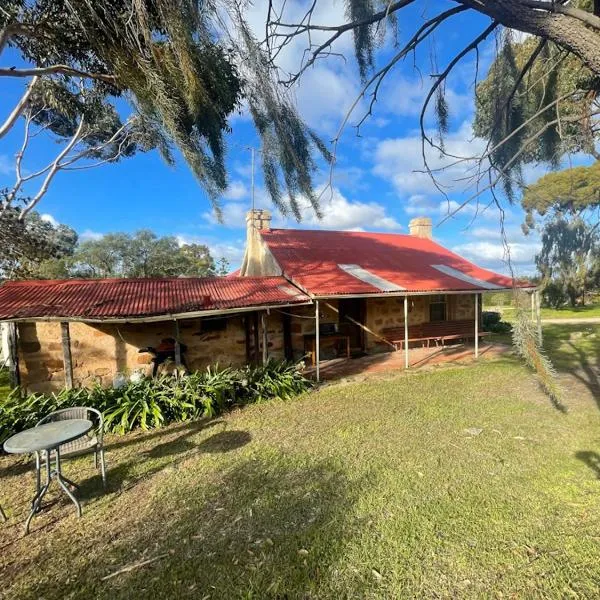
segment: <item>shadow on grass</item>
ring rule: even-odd
[[[115,445],[108,446],[106,450],[108,491],[122,491],[122,487],[131,488],[137,481],[148,477],[168,467],[174,468],[182,461],[197,453],[221,453],[240,448],[251,441],[250,433],[243,431],[223,431],[215,434],[197,444],[189,439],[203,431],[216,425],[225,423],[221,420],[207,422],[187,423],[181,434],[174,439],[156,445],[149,449],[136,454],[131,459],[118,463],[115,467],[110,467],[110,451]],[[85,499],[100,495],[104,492],[98,476],[92,476],[80,484],[80,498]],[[138,438],[138,442],[154,437],[150,434],[142,440]],[[174,428],[164,432],[173,435]],[[176,427],[175,432],[183,429]]]
[[[98,540],[104,545],[101,552],[87,553],[99,531],[90,537],[81,532],[64,545],[53,539],[54,554],[44,570],[43,582],[20,577],[18,594],[12,597],[79,598],[282,598],[335,597],[336,564],[341,557],[352,530],[353,508],[359,497],[361,482],[349,482],[345,473],[330,460],[301,461],[297,458],[277,454],[254,458],[243,458],[221,475],[215,473],[208,482],[187,471],[178,478],[177,486],[170,485],[168,494],[160,494],[155,502],[140,502],[140,513],[102,526],[115,528],[112,541]],[[148,566],[122,573],[106,581],[101,579],[127,565],[159,557]],[[360,597],[361,581],[358,577],[354,588]],[[60,568],[69,563],[69,569]]]
[[[597,479],[600,479],[600,453],[593,451],[580,451],[575,454],[576,458],[583,462],[587,466],[591,469],[596,476]]]
[[[597,362],[600,351],[600,329],[591,328],[588,332],[589,326],[585,326],[583,331],[580,325],[547,325],[544,329],[544,346],[552,362],[559,371],[568,375],[585,385],[595,400],[600,409],[600,383],[597,371]],[[573,339],[574,334],[579,337]]]

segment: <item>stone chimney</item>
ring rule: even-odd
[[[421,238],[428,239],[432,240],[432,222],[431,218],[425,217],[419,217],[411,220],[409,224],[409,229],[410,235]]]
[[[240,271],[240,276],[268,276],[281,275],[282,271],[259,233],[262,231],[269,231],[271,228],[271,214],[269,210],[261,209],[253,209],[246,214],[247,234],[246,248]]]
[[[246,215],[246,220],[248,239],[254,231],[270,230],[271,226],[271,214],[269,210],[263,209],[252,209]]]

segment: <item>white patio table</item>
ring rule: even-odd
[[[12,436],[4,442],[4,450],[9,453],[18,454],[40,453],[45,455],[46,475],[46,483],[41,489],[37,489],[31,504],[31,510],[25,525],[25,534],[29,534],[29,528],[32,518],[41,509],[41,502],[49,487],[52,479],[55,479],[75,505],[80,518],[82,513],[80,504],[73,492],[69,490],[68,485],[78,489],[78,485],[62,475],[60,460],[60,446],[76,439],[88,433],[93,427],[93,423],[86,419],[69,419],[49,423],[26,430]],[[51,465],[51,457],[53,453],[55,461],[53,469]]]

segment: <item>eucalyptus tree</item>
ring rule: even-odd
[[[299,216],[298,196],[308,197],[317,210],[312,180],[316,162],[315,149],[325,150],[319,139],[304,124],[270,75],[267,59],[243,19],[241,2],[234,0],[68,0],[5,0],[0,8],[0,63],[0,78],[21,78],[27,83],[22,96],[0,127],[0,138],[12,129],[22,116],[25,123],[23,145],[16,155],[16,178],[14,187],[4,198],[2,211],[14,205],[24,185],[37,180],[40,186],[20,212],[21,219],[39,203],[57,172],[113,162],[142,150],[158,149],[168,163],[173,163],[176,151],[181,154],[218,209],[218,197],[227,187],[224,135],[232,129],[228,117],[246,103],[266,149],[264,167],[267,187],[278,207]],[[41,131],[52,134],[64,142],[60,153],[39,171],[28,172],[20,166],[33,135]]]
[[[536,258],[536,264],[543,278],[545,300],[552,306],[559,306],[566,297],[571,306],[575,307],[578,301],[585,305],[585,293],[597,283],[599,268],[599,244],[598,227],[588,224],[579,217],[568,219],[559,214],[547,222],[542,229],[542,247]]]
[[[40,274],[40,264],[51,263],[54,267],[61,266],[61,261],[73,254],[78,238],[76,232],[68,226],[54,223],[34,211],[24,220],[19,219],[19,208],[11,207],[0,214],[0,279],[14,279],[36,277]],[[64,270],[54,268],[53,272],[63,275]],[[1,190],[0,197],[8,192]]]

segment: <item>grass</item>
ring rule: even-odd
[[[160,431],[107,438],[110,492],[102,495],[90,458],[66,463],[66,474],[82,484],[84,516],[78,520],[64,497],[34,520],[32,535],[20,538],[33,483],[30,465],[13,457],[1,459],[2,502],[11,520],[1,528],[0,580],[7,598],[300,598],[367,598],[596,597],[600,579],[598,533],[600,529],[600,410],[584,385],[573,379],[567,415],[554,411],[527,370],[507,359],[464,368],[455,367],[328,386],[294,401],[254,405],[211,422],[171,426]],[[125,566],[158,558],[148,565],[101,580]],[[569,342],[556,335],[557,353]]]
[[[545,350],[558,370],[572,373],[585,368],[600,366],[600,324],[552,323],[545,323],[543,327],[543,342]],[[508,344],[512,344],[510,332],[500,334],[492,334],[489,338],[493,341]]]
[[[566,307],[557,309],[545,307],[541,308],[541,315],[542,319],[581,319],[600,318],[600,304],[591,304],[586,306]],[[515,311],[514,307],[509,306],[495,307],[490,307],[483,309],[486,310],[499,311],[502,315],[502,319],[510,322],[514,319]]]
[[[558,309],[548,308],[542,308],[541,313],[542,319],[546,319],[550,318],[554,319],[567,318],[571,319],[578,318],[593,318],[597,317],[600,318],[600,304],[592,304],[587,306],[567,307]]]

